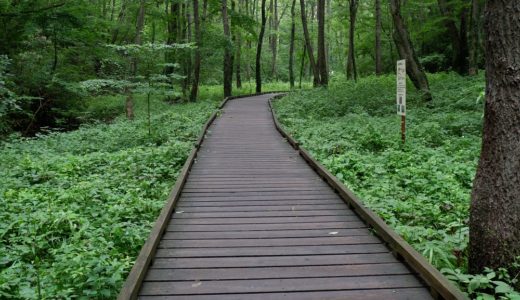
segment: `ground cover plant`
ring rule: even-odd
[[[164,202],[203,125],[222,99],[220,86],[202,86],[199,102],[170,104],[157,97],[152,100],[152,130],[149,136],[146,112],[146,97],[136,97],[136,119],[128,122],[123,115],[109,118],[111,123],[97,122],[82,126],[79,130],[68,132],[51,132],[32,138],[13,137],[0,143],[0,253],[0,298],[29,299],[115,299]],[[103,120],[114,111],[123,111],[124,96],[105,96],[88,99],[90,117],[99,112]],[[273,82],[269,87],[274,90],[284,87]],[[249,93],[246,88],[236,93]]]
[[[484,81],[482,76],[462,77],[454,74],[441,73],[430,76],[434,102],[428,105],[422,102],[420,96],[414,91],[410,91],[408,109],[408,136],[406,144],[401,144],[400,129],[400,117],[395,114],[395,76],[371,77],[360,79],[357,83],[340,79],[335,80],[328,89],[295,92],[274,104],[281,121],[288,131],[322,163],[360,197],[368,207],[374,210],[393,228],[434,265],[455,281],[472,296],[481,298],[494,293],[498,297],[519,297],[502,282],[516,283],[516,279],[508,277],[504,272],[489,272],[481,277],[467,275],[467,258],[469,203],[471,188],[480,152]]]

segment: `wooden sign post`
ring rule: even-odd
[[[398,60],[397,63],[397,99],[396,97],[397,105],[397,114],[401,116],[401,132],[402,142],[405,143],[406,139],[406,60]]]

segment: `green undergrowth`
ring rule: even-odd
[[[83,113],[89,121],[77,130],[68,132],[50,131],[32,138],[21,138],[14,135],[0,143],[0,299],[115,299],[152,227],[203,125],[222,99],[222,86],[202,86],[198,103],[166,103],[161,97],[152,95],[151,108],[151,136],[148,131],[146,98],[142,95],[135,95],[135,121],[128,121],[121,114],[124,110],[124,95],[100,96],[86,100],[88,109]],[[288,84],[274,83],[263,86],[266,91],[288,89]],[[238,95],[250,93],[247,87],[234,91]]]
[[[482,279],[463,274],[467,271],[468,217],[470,193],[480,152],[484,81],[482,76],[466,77],[444,73],[429,76],[434,99],[430,106],[420,101],[420,95],[411,88],[408,97],[407,136],[406,145],[401,143],[400,126],[401,118],[395,114],[395,76],[371,77],[361,79],[356,83],[340,79],[332,82],[328,89],[295,92],[275,103],[275,108],[282,123],[291,134],[336,176],[357,194],[369,208],[375,211],[431,263],[446,273],[455,272],[449,277],[455,281],[473,297],[485,297],[487,293],[495,293],[496,284],[490,282],[503,280],[514,284],[514,279],[500,278],[490,275],[489,284],[479,286],[475,282]],[[500,288],[495,295],[505,297],[511,291]]]
[[[96,124],[84,126],[78,130],[66,133],[52,133],[30,139],[18,139],[0,144],[0,294],[0,298],[39,299],[61,299],[68,298],[91,299],[114,299],[117,294],[167,197],[168,193],[204,123],[215,109],[218,101],[203,101],[196,103],[170,105],[160,101],[152,101],[152,136],[148,135],[144,96],[136,98],[136,120],[130,122],[119,116],[110,124]]]

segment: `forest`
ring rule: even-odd
[[[116,299],[202,127],[224,97],[274,91],[289,93],[273,105],[282,125],[332,173],[446,277],[472,299],[520,299],[520,79],[520,2],[491,0],[9,0],[0,1],[0,299]],[[401,140],[401,118],[396,115],[396,61],[406,58],[407,96],[406,143]]]

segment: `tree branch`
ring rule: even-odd
[[[42,8],[29,10],[13,13],[0,13],[0,17],[14,17],[22,15],[32,14],[42,12],[44,11],[53,9],[64,6],[67,2],[61,2],[63,3],[58,3]]]

